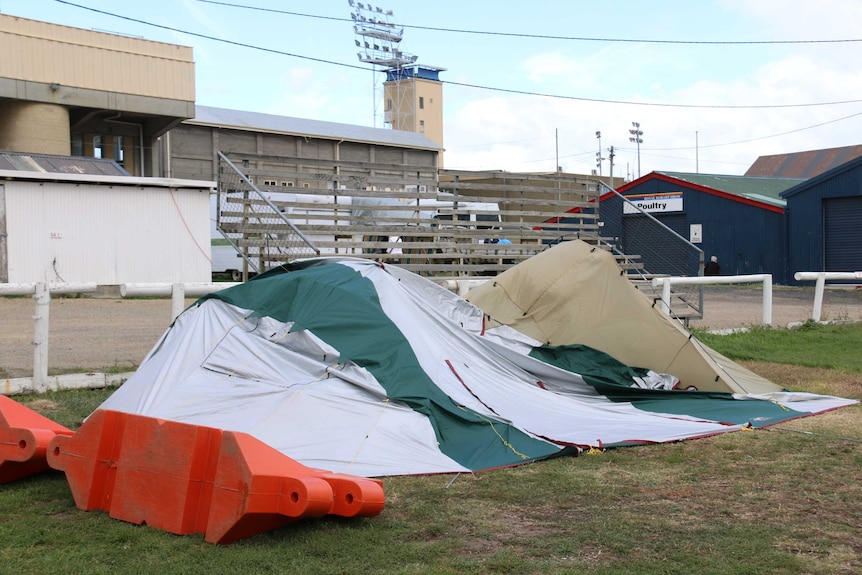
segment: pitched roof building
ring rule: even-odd
[[[746,172],[745,176],[791,178],[798,178],[807,179],[812,178],[861,156],[862,156],[862,145],[851,146],[764,156],[759,157]]]

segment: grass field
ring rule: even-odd
[[[795,420],[775,427],[677,443],[619,449],[475,474],[385,478],[386,509],[371,519],[326,519],[305,521],[226,546],[207,545],[199,535],[183,537],[114,520],[103,513],[76,510],[63,474],[51,472],[0,487],[0,574],[75,573],[245,574],[268,573],[331,574],[495,573],[677,574],[862,574],[862,408],[858,405],[817,416]],[[808,326],[799,331],[761,330],[729,336],[702,335],[708,344],[786,388],[862,399],[862,326]],[[99,389],[16,398],[72,429],[112,391]]]

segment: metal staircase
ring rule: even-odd
[[[274,205],[248,177],[222,153],[218,151],[219,171],[217,201],[216,228],[244,260],[244,274],[262,272],[293,260],[320,255],[320,250],[285,215],[278,207]]]

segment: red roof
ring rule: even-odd
[[[759,157],[743,175],[748,176],[790,178],[798,178],[809,179],[852,160],[862,156],[862,145],[844,147],[774,155]]]

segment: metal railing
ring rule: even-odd
[[[603,195],[612,194],[601,201],[602,221],[601,236],[612,245],[615,253],[628,254],[641,266],[629,270],[629,278],[644,280],[638,283],[639,288],[655,301],[661,301],[661,295],[649,280],[660,276],[683,277],[697,277],[702,275],[704,260],[704,251],[615,190],[602,183]],[[692,319],[702,317],[703,303],[702,285],[678,284],[671,298],[671,315],[683,316]],[[615,210],[618,217],[606,217],[607,212]]]
[[[259,273],[295,259],[318,256],[320,251],[313,242],[298,229],[260,190],[250,179],[222,153],[218,152],[219,163],[216,225],[217,229],[244,260],[244,275],[250,270]]]

